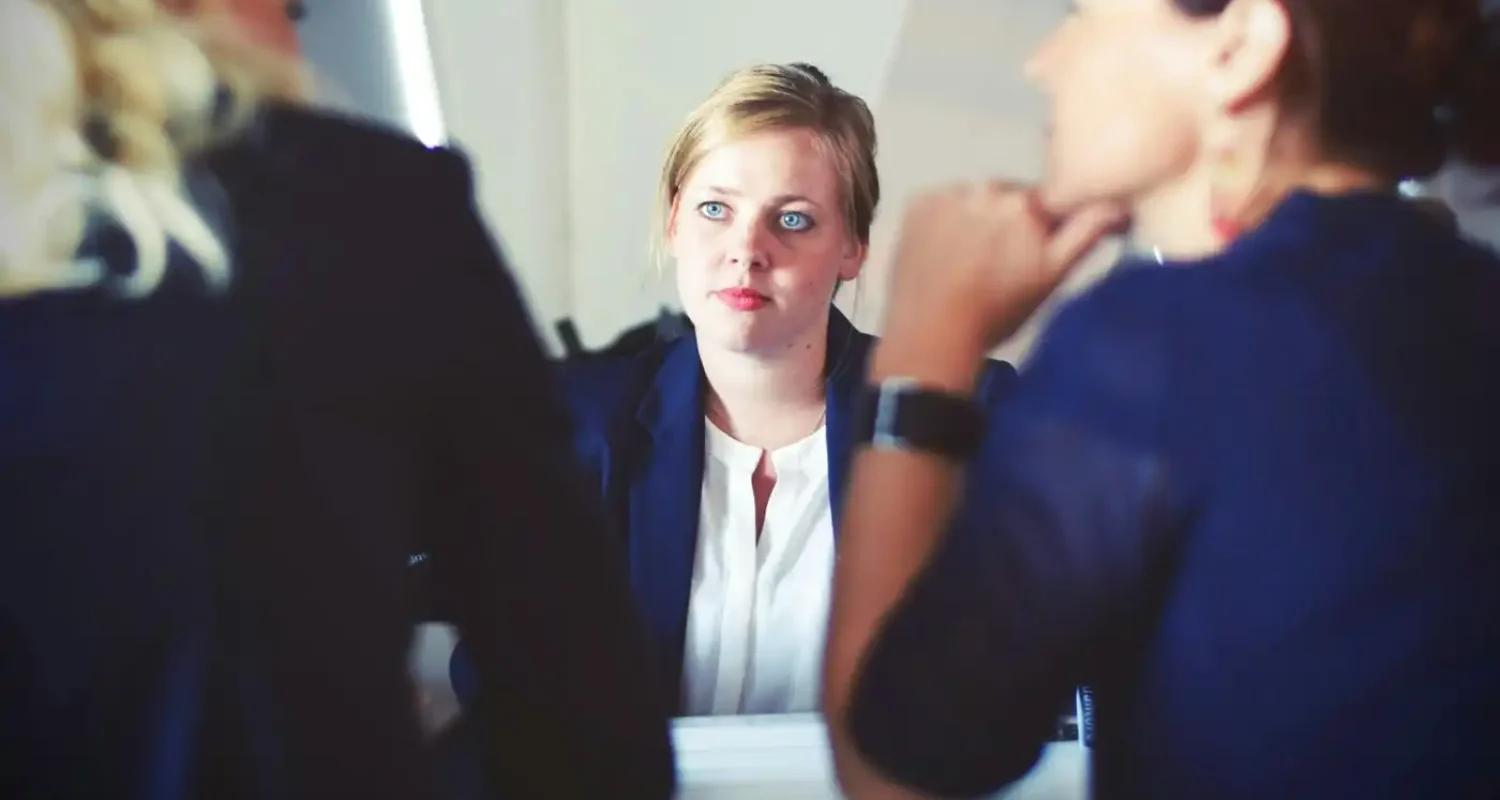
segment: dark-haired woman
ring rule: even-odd
[[[905,221],[884,337],[872,356],[866,402],[884,412],[859,429],[868,442],[852,467],[827,651],[825,700],[841,782],[851,797],[899,796],[908,786],[951,797],[984,794],[1021,774],[1035,759],[1058,703],[1079,682],[1097,687],[1094,787],[1097,796],[1177,798],[1500,797],[1500,640],[1494,624],[1500,580],[1500,323],[1500,263],[1396,195],[1397,181],[1434,172],[1450,155],[1481,162],[1500,138],[1496,34],[1475,0],[1083,0],[1028,65],[1052,100],[1049,168],[1041,187],[969,185],[918,199]],[[1060,313],[1006,405],[985,421],[969,399],[984,352],[1024,322],[1093,240],[1123,214],[1135,220],[1137,237],[1194,268],[1123,268]],[[959,444],[983,421],[988,425],[976,447]],[[947,525],[956,509],[984,524]],[[1185,238],[1153,242],[1168,227]]]

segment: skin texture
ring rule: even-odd
[[[814,134],[804,130],[772,130],[724,144],[709,152],[686,179],[673,211],[669,233],[680,298],[700,337],[700,347],[765,358],[777,358],[822,339],[836,282],[858,277],[865,248],[849,239],[839,202],[838,176]],[[755,312],[736,311],[714,295],[715,291],[744,286],[766,295],[770,302]]]
[[[1162,0],[1081,0],[1076,11],[1068,16],[1033,53],[1024,67],[1028,76],[1049,97],[1048,142],[1044,184],[1049,205],[1062,211],[1094,199],[1130,200],[1159,193],[1187,172],[1199,157],[1200,145],[1196,122],[1202,114],[1200,92],[1210,39],[1209,24],[1186,18]]]

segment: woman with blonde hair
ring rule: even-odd
[[[855,390],[862,382],[872,338],[856,330],[832,304],[836,291],[862,271],[879,196],[874,120],[866,104],[808,64],[764,64],[729,75],[687,119],[671,143],[661,175],[657,208],[662,249],[674,264],[678,293],[694,333],[634,357],[584,362],[566,369],[564,387],[578,426],[577,447],[629,549],[632,583],[646,615],[668,696],[680,713],[692,715],[814,711],[842,489],[856,426]],[[1014,374],[1007,364],[992,363],[985,372],[986,396],[999,397]]]
[[[419,610],[406,554],[427,550],[440,614],[460,626],[486,682],[474,705],[490,787],[510,797],[671,796],[674,779],[668,736],[620,556],[575,473],[563,407],[514,286],[474,209],[465,161],[402,136],[296,109],[297,70],[197,15],[171,15],[149,0],[7,0],[0,8],[0,621],[0,797],[427,797],[439,793],[414,711],[405,658]]]

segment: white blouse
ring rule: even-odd
[[[735,440],[706,420],[705,458],[698,531],[684,651],[683,708],[687,716],[813,712],[818,707],[824,641],[835,553],[825,430],[821,428],[805,439],[769,453],[777,477],[768,501],[759,540],[756,536],[756,510],[752,478],[763,451]]]

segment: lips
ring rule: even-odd
[[[751,311],[761,308],[769,302],[769,298],[761,293],[750,288],[732,288],[715,292],[714,296],[730,308],[741,311]]]

